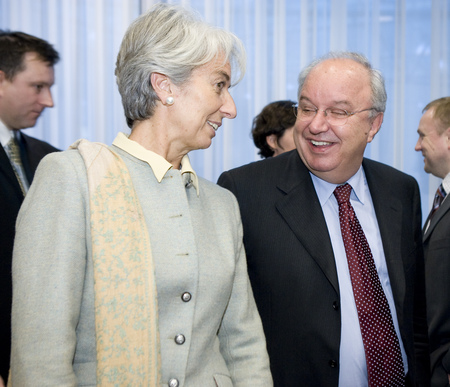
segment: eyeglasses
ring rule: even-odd
[[[299,120],[304,121],[310,121],[317,115],[318,111],[323,111],[327,121],[331,125],[344,125],[347,121],[349,117],[362,112],[367,111],[374,110],[373,107],[354,112],[349,112],[343,109],[333,108],[328,108],[323,110],[308,106],[298,106],[298,103],[293,105],[294,114]]]

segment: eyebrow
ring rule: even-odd
[[[341,100],[339,101],[335,101],[333,102],[333,106],[338,105],[345,105],[350,108],[353,106],[346,100]],[[301,96],[300,99],[300,101],[305,100],[314,105],[315,105],[309,98],[305,96]]]
[[[230,81],[230,75],[226,72],[222,70],[220,70],[216,72],[218,73],[217,74],[222,76],[228,81]]]
[[[313,102],[307,97],[303,96],[301,96],[299,101],[305,100],[311,103]]]

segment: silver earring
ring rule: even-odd
[[[174,103],[174,98],[170,96],[171,97],[167,97],[166,100],[166,104],[169,105],[173,105]]]

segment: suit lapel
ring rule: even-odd
[[[296,152],[292,152],[285,169],[280,174],[278,187],[286,195],[276,203],[276,207],[293,232],[308,252],[315,260],[337,292],[339,293],[339,289],[334,256],[324,216],[309,173]],[[398,237],[401,233],[402,225],[402,202],[390,188],[384,184],[383,176],[372,168],[369,161],[364,160],[363,165],[373,202],[381,237],[391,285],[396,305],[397,313],[400,318],[405,292],[405,280],[400,241]]]
[[[16,192],[16,194],[23,198],[23,194],[19,183],[12,167],[9,159],[3,147],[3,146],[0,145],[0,172],[4,175],[6,180],[9,181],[10,184]]]
[[[425,242],[430,236],[432,232],[436,225],[446,212],[450,210],[450,198],[445,198],[445,199],[440,206],[436,211],[431,220],[430,224],[423,237],[423,242]],[[429,215],[426,222],[425,223],[425,227],[429,220],[430,215]]]
[[[29,183],[31,185],[37,166],[41,158],[40,155],[38,158],[31,150],[30,137],[26,135],[21,132],[20,140],[19,142],[21,158],[25,173]]]
[[[311,178],[307,169],[302,162],[297,152],[292,152],[285,169],[280,174],[280,178],[277,187],[286,195],[276,203],[276,207],[293,232],[304,247],[324,273],[339,295],[339,289],[335,261],[330,239],[328,233],[326,222]]]
[[[401,251],[401,241],[399,237],[402,233],[402,202],[386,183],[385,185],[383,176],[372,168],[368,160],[363,160],[363,166],[371,195],[376,215],[381,237],[392,290],[396,304],[396,308],[399,319],[402,317],[403,303],[405,295],[405,281],[404,270]]]

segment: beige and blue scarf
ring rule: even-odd
[[[160,381],[160,357],[156,285],[149,237],[143,213],[128,170],[123,160],[105,145],[84,140],[79,140],[70,147],[77,149],[83,158],[87,169],[90,201],[90,216],[94,273],[96,342],[97,354],[97,385],[106,386],[158,386]]]

